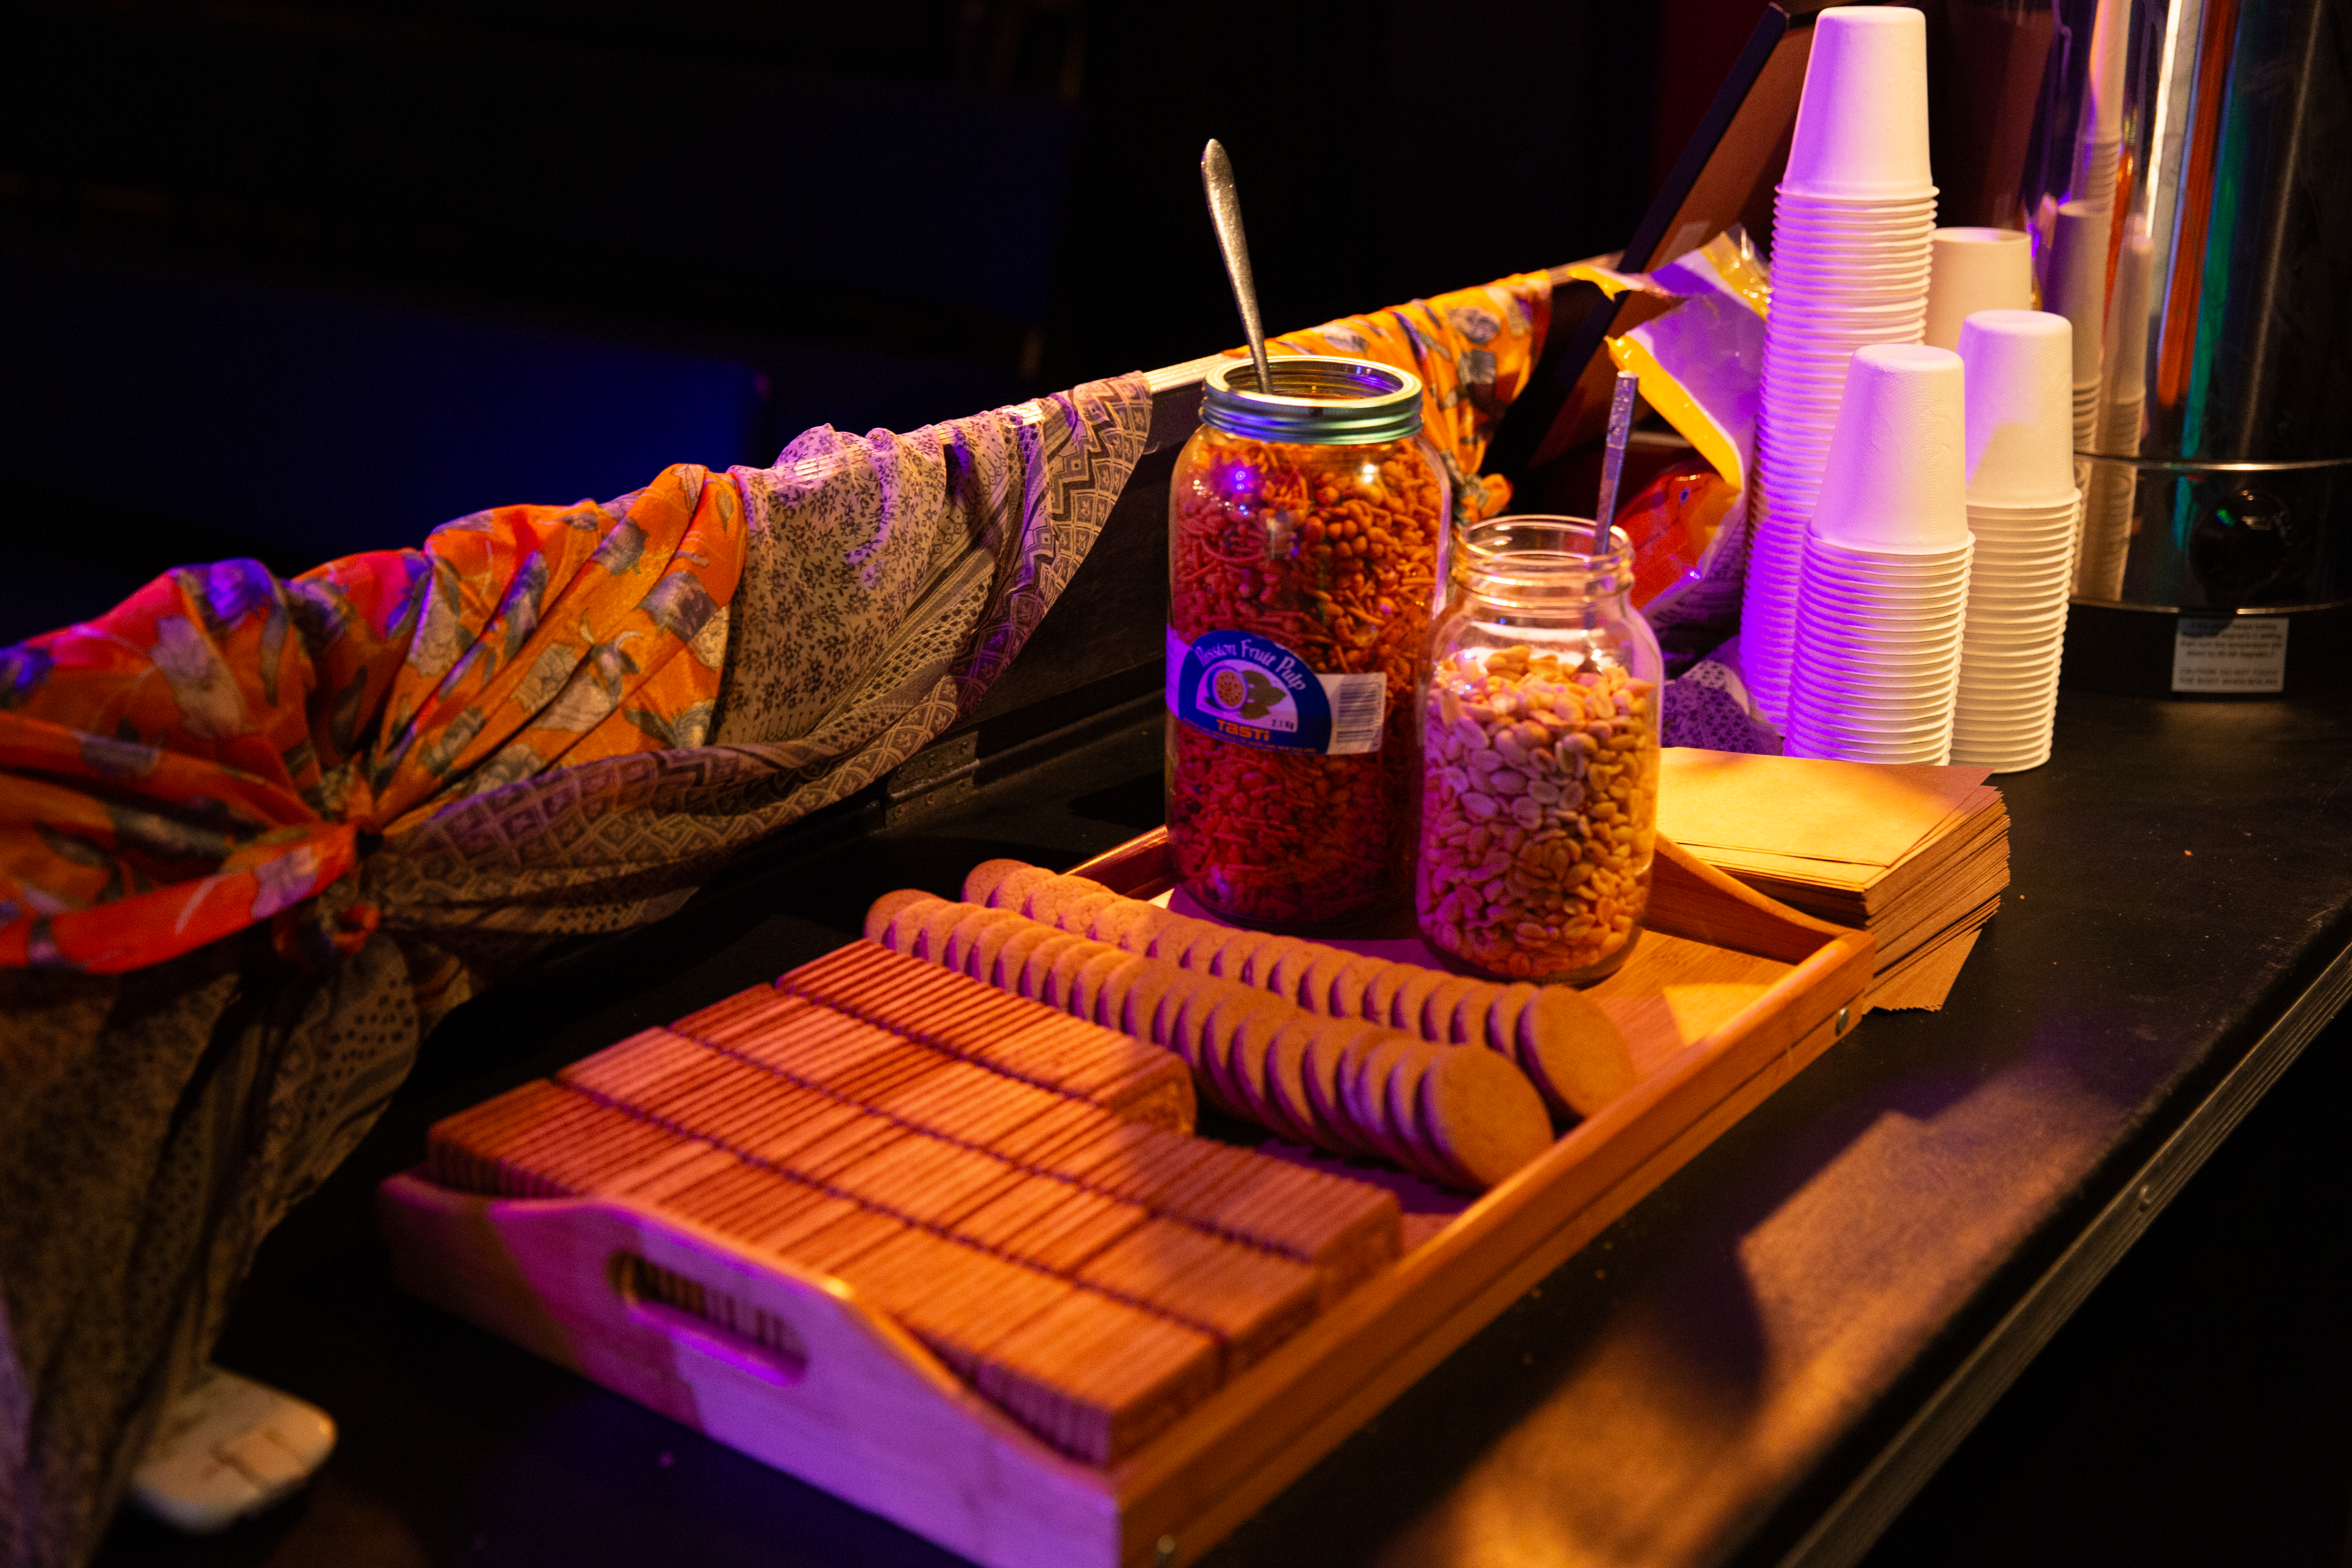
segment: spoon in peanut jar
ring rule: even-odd
[[[1596,557],[1608,555],[1612,547],[1612,535],[1623,462],[1629,441],[1639,377],[1634,372],[1620,371],[1615,377],[1592,531],[1590,536],[1590,553]]]
[[[1252,354],[1260,392],[1272,393],[1268,358],[1233,170],[1228,155],[1219,141],[1211,138],[1202,157],[1202,178],[1213,222]]]

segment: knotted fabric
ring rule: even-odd
[[[877,779],[975,708],[1081,563],[1144,445],[1150,395],[1139,375],[907,434],[809,432],[770,469],[670,468],[642,490],[603,504],[504,507],[447,523],[417,549],[358,554],[284,581],[248,561],[176,569],[98,620],[0,650],[0,1562],[76,1564],[89,1553],[164,1403],[209,1349],[261,1237],[356,1144],[407,1072],[421,1037],[452,1005],[558,936],[614,930],[667,914],[740,847]]]

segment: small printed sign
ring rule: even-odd
[[[2223,617],[2180,616],[2177,624],[2172,679],[2173,691],[2195,693],[2273,693],[2283,690],[2289,625],[2284,616],[2237,616]]]
[[[1331,754],[1360,754],[1379,750],[1385,708],[1386,677],[1380,674],[1326,675],[1311,670],[1297,654],[1268,639],[1239,631],[1209,632],[1188,644],[1171,629],[1168,634],[1166,701],[1171,713],[1197,730],[1247,745]]]

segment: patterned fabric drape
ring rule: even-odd
[[[208,1350],[260,1237],[352,1149],[406,1073],[420,1038],[448,1008],[557,935],[612,930],[667,914],[736,848],[880,777],[975,706],[1081,562],[1144,445],[1150,397],[1133,375],[905,436],[811,432],[769,470],[670,468],[643,491],[601,506],[504,508],[447,524],[418,550],[362,554],[284,582],[245,562],[173,572],[99,620],[0,651],[0,1563],[71,1565],[88,1556],[168,1394]]]

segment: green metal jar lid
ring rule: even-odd
[[[1423,428],[1422,382],[1409,373],[1372,362],[1329,356],[1271,356],[1272,393],[1259,391],[1255,365],[1246,358],[1221,362],[1206,374],[1202,408],[1202,420],[1223,432],[1251,438],[1292,443],[1339,445],[1373,444],[1407,438]]]

